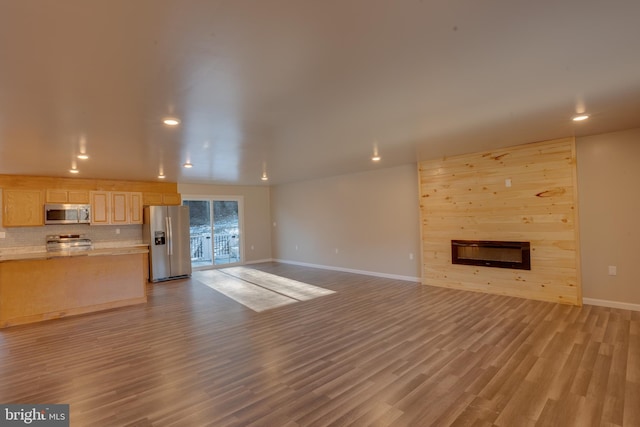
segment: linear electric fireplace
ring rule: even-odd
[[[451,240],[452,264],[459,264],[485,266],[503,268],[531,270],[530,253],[530,242],[490,241]]]

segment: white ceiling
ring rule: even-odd
[[[264,167],[273,184],[405,164],[419,160],[565,136],[595,134],[640,126],[640,1],[636,0],[226,0],[0,0],[0,174],[65,176],[76,161],[80,177],[155,180],[161,168],[169,181],[258,184]],[[587,122],[574,124],[569,117],[584,110],[592,115]],[[161,124],[165,116],[176,116],[183,122],[175,129]],[[378,165],[370,161],[376,144],[383,159]],[[86,147],[90,160],[76,160],[74,156]],[[181,168],[186,160],[195,166],[191,169]]]

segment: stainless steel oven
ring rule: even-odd
[[[90,223],[91,217],[90,211],[91,213],[90,205],[80,204],[45,204],[44,213],[45,224],[67,224]]]

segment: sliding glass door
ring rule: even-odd
[[[242,198],[234,198],[230,197],[220,198],[215,197],[206,199],[184,196],[183,205],[190,207],[191,258],[193,269],[224,265],[242,263],[243,254],[242,239]]]

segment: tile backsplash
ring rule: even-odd
[[[5,234],[5,238],[0,239],[0,249],[24,247],[46,246],[46,236],[58,234],[82,234],[91,239],[93,244],[100,243],[123,241],[142,242],[142,225],[115,225],[93,226],[85,224],[79,224],[75,225],[48,225],[40,227],[22,227],[0,228]]]

